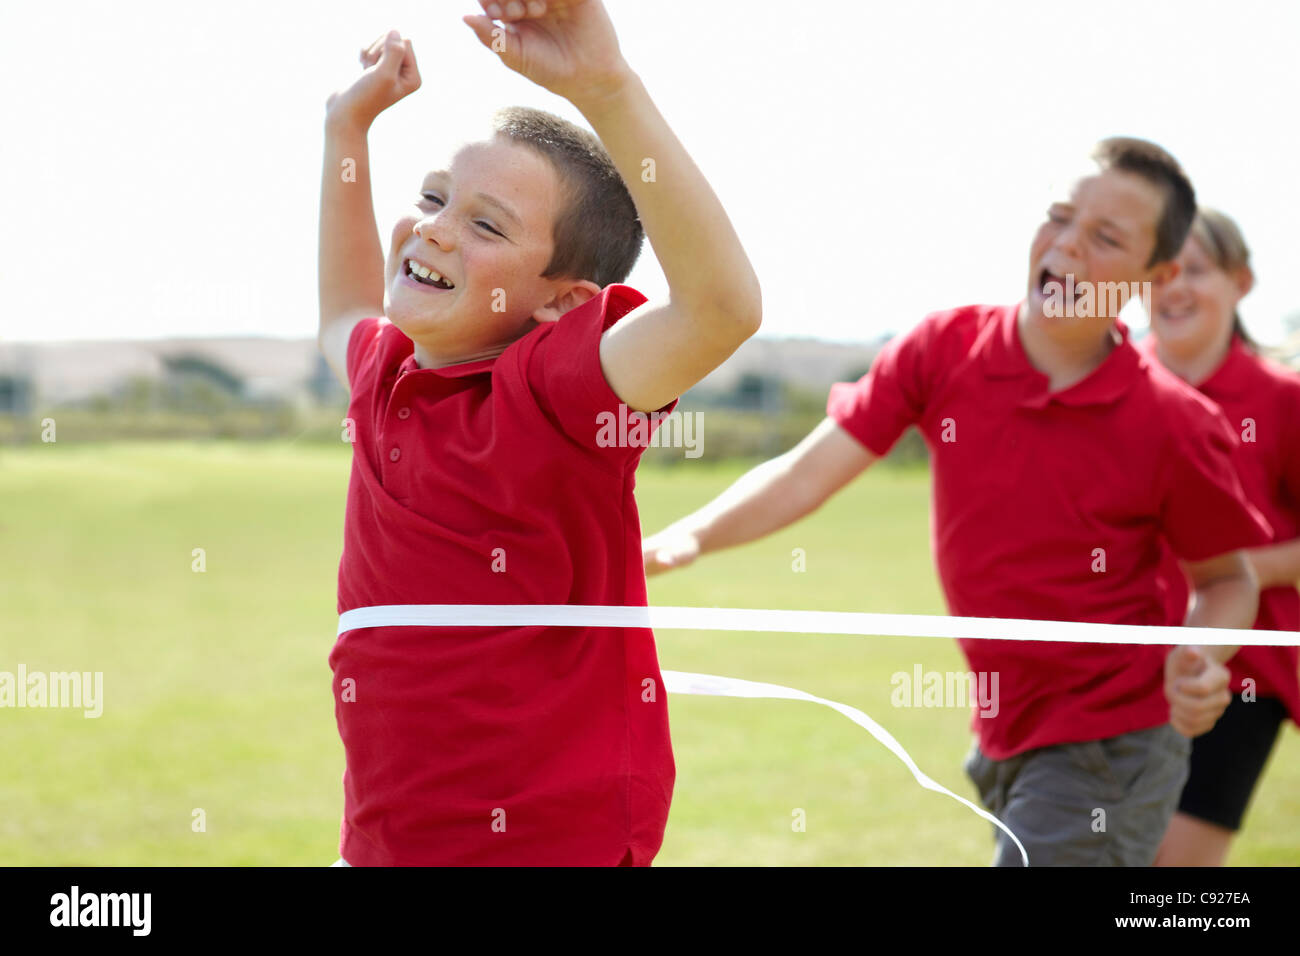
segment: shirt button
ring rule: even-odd
[[[395,447],[390,450],[390,460],[394,462],[398,461],[400,457],[401,453],[399,448]]]
[[[397,412],[397,418],[404,420],[410,417],[410,409],[407,407],[402,407]]]

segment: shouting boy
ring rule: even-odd
[[[652,573],[688,563],[698,555],[756,539],[802,518],[889,450],[909,425],[919,425],[932,454],[933,548],[949,610],[957,616],[1247,628],[1255,617],[1259,589],[1242,549],[1267,542],[1266,527],[1245,500],[1230,460],[1234,437],[1212,404],[1137,353],[1117,313],[1135,289],[1169,279],[1196,209],[1193,188],[1171,155],[1145,141],[1117,137],[1097,144],[1094,167],[1052,205],[1031,244],[1027,299],[1016,305],[962,307],[928,315],[914,330],[890,342],[861,381],[832,388],[826,420],[790,452],[755,468],[714,501],[644,542],[645,567]],[[1151,864],[1188,772],[1189,737],[1208,731],[1228,703],[1226,661],[1237,648],[962,640],[972,672],[1000,675],[1000,706],[972,719],[977,738],[966,767],[987,807],[1022,839],[1032,865]],[[1178,553],[1196,587],[1197,599],[1185,621],[1168,619],[1158,579],[1162,538]],[[997,864],[1021,865],[1015,844],[998,832]]]
[[[411,44],[392,32],[363,53],[364,74],[328,103],[320,233],[320,347],[351,393],[349,416],[355,439],[339,576],[339,611],[386,604],[646,604],[633,473],[643,447],[611,447],[597,436],[604,415],[664,410],[758,329],[761,309],[758,281],[723,208],[621,55],[613,27],[599,0],[494,4],[464,21],[505,65],[575,105],[597,135],[547,113],[518,107],[498,113],[491,138],[465,146],[419,185],[414,208],[394,225],[385,252],[377,235],[368,180],[367,130],[377,115],[421,85]],[[651,632],[632,628],[466,627],[360,627],[341,634],[332,652],[336,716],[346,755],[340,854],[347,865],[512,864],[646,865],[661,845],[674,779],[665,697]],[[669,301],[653,305],[622,282],[638,257],[644,228],[669,282]]]

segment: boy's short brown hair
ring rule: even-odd
[[[554,114],[526,107],[503,108],[494,116],[493,131],[539,152],[553,164],[561,180],[563,205],[553,226],[554,252],[542,276],[547,278],[587,279],[602,287],[625,280],[640,254],[644,233],[633,199],[606,149],[595,135]]]
[[[1147,267],[1176,259],[1190,231],[1196,212],[1196,198],[1191,182],[1174,157],[1158,145],[1141,139],[1126,137],[1111,137],[1096,143],[1091,155],[1103,172],[1112,168],[1136,174],[1161,189],[1165,196],[1164,208],[1157,224],[1155,246]]]

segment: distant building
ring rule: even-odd
[[[32,347],[24,345],[0,346],[0,415],[15,416],[25,416],[31,413],[36,400],[36,384],[32,372]]]
[[[348,392],[339,381],[323,356],[318,351],[313,369],[306,382],[307,390],[318,404],[327,405],[346,403]]]
[[[265,402],[309,405],[317,403],[319,394],[329,394],[327,384],[319,382],[321,358],[314,339],[290,340],[248,337],[244,338],[48,343],[0,343],[0,376],[19,374],[26,382],[21,386],[10,384],[11,404],[21,399],[32,405],[53,407],[80,404],[105,396],[119,396],[149,382],[160,395],[177,391],[204,391],[237,402]]]
[[[199,354],[180,353],[166,356],[161,359],[166,375],[166,383],[172,390],[183,391],[198,385],[206,386],[235,399],[242,397],[245,388],[243,379],[219,363]]]
[[[30,377],[19,373],[0,373],[0,415],[26,416],[31,413],[34,402],[34,383]]]

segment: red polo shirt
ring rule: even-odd
[[[1216,403],[1226,416],[1237,440],[1237,467],[1247,498],[1272,525],[1274,542],[1290,541],[1300,535],[1300,377],[1252,352],[1235,336],[1221,366],[1197,388]],[[1282,699],[1295,722],[1300,723],[1300,647],[1244,647],[1230,662],[1234,691],[1242,692],[1244,678],[1254,679],[1256,696]],[[1300,593],[1294,584],[1262,590],[1256,629],[1300,631]],[[1184,614],[1190,597],[1190,586],[1171,553],[1164,562],[1173,614]],[[1155,336],[1147,336],[1137,347],[1155,363]]]
[[[630,851],[634,865],[648,863],[661,845],[674,781],[666,699],[650,630],[525,627],[381,627],[350,630],[339,637],[330,655],[338,724],[346,755],[340,853],[352,865],[536,864],[615,865]],[[351,334],[347,359],[355,440],[340,565],[338,611],[383,604],[647,604],[633,484],[641,447],[600,447],[598,415],[621,405],[600,371],[601,332],[645,299],[633,289],[614,284],[583,305],[513,343],[498,358],[437,369],[417,368],[411,340],[385,319],[364,319]]]
[[[1268,539],[1258,517],[1245,503],[1230,460],[1233,437],[1211,402],[1140,356],[1118,322],[1121,341],[1090,376],[1068,388],[1051,394],[1047,377],[1031,367],[1017,333],[1018,306],[967,306],[929,315],[914,330],[889,342],[861,381],[833,386],[827,413],[874,454],[884,456],[908,425],[918,425],[932,453],[932,545],[950,611],[953,615],[1155,625],[1172,624],[1158,580],[1162,534],[1185,559],[1200,560]],[[972,670],[999,673],[998,713],[971,721],[981,748],[991,759],[1005,759],[1032,748],[1104,738],[1159,725],[1169,720],[1163,685],[1164,646],[961,640]]]

